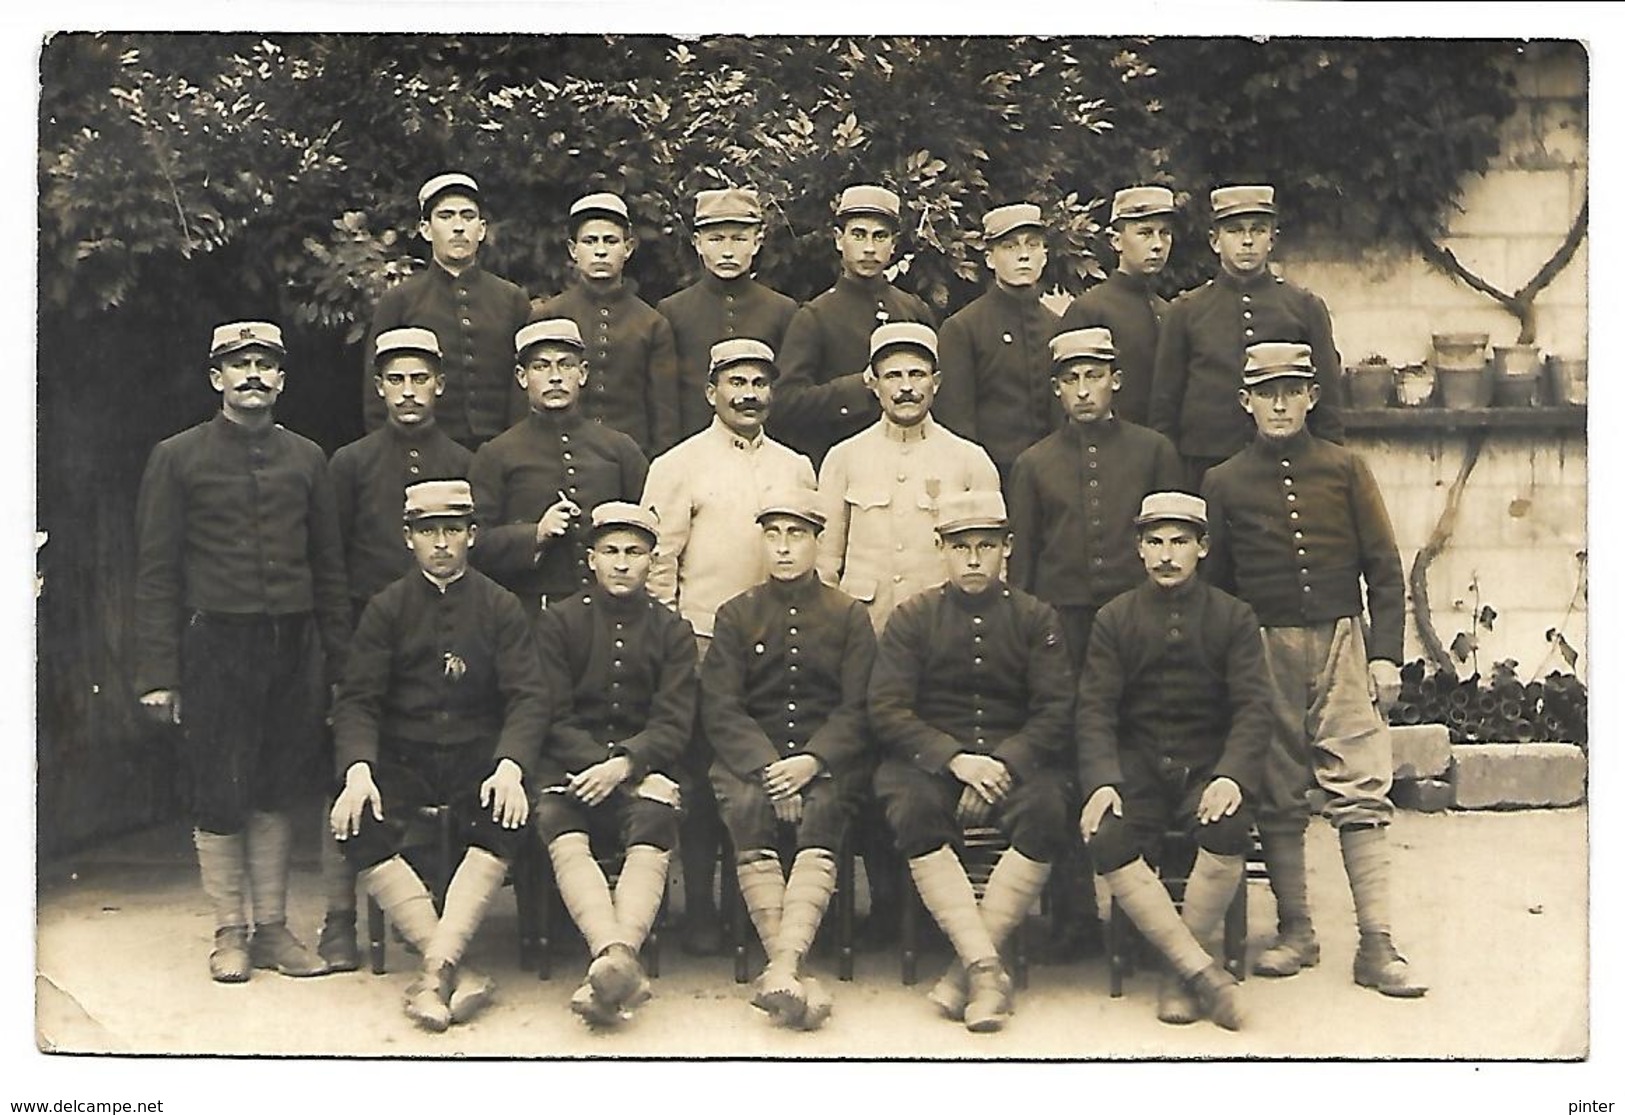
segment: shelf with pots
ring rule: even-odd
[[[1352,432],[1372,431],[1505,429],[1510,430],[1584,430],[1586,423],[1586,360],[1551,356],[1543,358],[1537,345],[1496,346],[1489,355],[1487,334],[1434,334],[1432,356],[1428,361],[1395,367],[1379,354],[1371,354],[1345,370],[1344,426]]]

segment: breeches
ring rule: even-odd
[[[709,774],[721,816],[736,851],[777,848],[779,844],[779,822],[765,791],[755,780],[741,779],[722,763],[715,763]],[[796,849],[819,848],[834,852],[841,847],[856,806],[855,785],[851,779],[815,778],[801,790],[804,811],[796,830]]]
[[[388,756],[370,765],[383,803],[384,821],[375,820],[370,809],[363,811],[359,832],[341,843],[346,856],[357,871],[376,865],[401,852],[410,841],[413,816],[420,807],[445,804],[451,808],[454,847],[477,846],[502,859],[511,862],[523,837],[523,828],[507,830],[492,819],[490,808],[479,803],[479,785],[493,773],[496,764],[488,746],[443,746],[419,744],[402,744],[385,750]]]
[[[881,801],[899,851],[909,860],[959,840],[963,830],[955,815],[964,785],[949,774],[931,774],[901,760],[886,759],[878,766],[874,778],[875,793]],[[1034,780],[1018,781],[993,813],[993,823],[1008,836],[1012,846],[1029,858],[1047,864],[1062,852],[1069,827],[1068,791],[1064,775],[1056,770]]]
[[[1098,872],[1114,871],[1142,857],[1154,861],[1160,852],[1163,835],[1173,829],[1191,835],[1198,847],[1217,855],[1245,855],[1250,846],[1251,812],[1245,797],[1235,814],[1204,825],[1197,820],[1197,806],[1213,775],[1209,767],[1192,771],[1182,768],[1159,772],[1150,758],[1131,753],[1123,755],[1124,782],[1118,787],[1124,813],[1120,818],[1108,812],[1088,846]]]

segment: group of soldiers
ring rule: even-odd
[[[1361,458],[1341,446],[1331,322],[1323,301],[1273,274],[1274,190],[1245,184],[1211,191],[1216,278],[1168,305],[1151,290],[1172,249],[1173,193],[1156,185],[1118,191],[1109,230],[1118,270],[1056,317],[1039,299],[1048,250],[1040,207],[1005,204],[982,218],[989,290],[936,329],[927,306],[886,279],[901,231],[901,199],[876,184],[844,189],[833,218],[840,277],[803,307],[751,277],[763,236],[759,199],[744,188],[700,192],[692,228],[703,277],[650,308],[623,273],[638,243],[620,197],[590,193],[568,213],[572,289],[541,301],[477,264],[487,218],[477,182],[454,172],[429,179],[417,195],[432,263],[381,298],[367,342],[366,435],[332,456],[273,420],[288,353],[275,323],[238,321],[214,330],[208,364],[221,413],[158,444],[142,479],[138,516],[136,692],[151,715],[183,727],[199,870],[217,925],[208,969],[217,981],[355,970],[357,883],[422,959],[404,1010],[435,1032],[474,1016],[494,990],[462,957],[525,840],[538,840],[591,959],[570,1008],[593,1027],[621,1025],[651,993],[638,951],[662,907],[673,850],[683,866],[685,947],[718,951],[717,864],[732,872],[767,959],[752,1002],[784,1028],[818,1028],[834,1004],[806,963],[848,849],[863,855],[871,920],[883,935],[910,881],[956,956],[928,998],[974,1032],[1002,1029],[1015,1003],[1000,948],[1047,888],[1079,894],[1091,920],[1095,874],[1168,962],[1156,1009],[1164,1021],[1244,1025],[1242,989],[1211,952],[1256,831],[1277,903],[1278,929],[1253,970],[1286,977],[1319,961],[1305,881],[1304,835],[1314,811],[1336,825],[1359,924],[1355,982],[1399,998],[1426,991],[1392,941],[1389,904],[1390,745],[1382,713],[1396,696],[1404,620],[1400,562],[1381,496]],[[291,808],[331,739],[334,776],[321,856],[327,915],[314,950],[286,927]],[[406,853],[413,812],[428,804],[450,809],[462,852],[439,903]],[[1197,855],[1178,908],[1153,869],[1170,830],[1193,837]],[[1004,847],[979,894],[960,858],[966,830],[994,828]]]

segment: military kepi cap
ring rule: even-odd
[[[1208,525],[1206,501],[1199,497],[1182,492],[1159,492],[1149,494],[1143,498],[1139,512],[1134,521],[1138,528],[1155,522],[1174,521],[1191,523],[1205,531]]]
[[[605,532],[616,529],[629,529],[645,534],[652,544],[658,540],[658,517],[652,509],[624,501],[607,501],[596,506],[591,510],[589,539],[595,539]]]
[[[1269,185],[1236,185],[1217,188],[1211,191],[1210,200],[1212,219],[1216,222],[1230,217],[1247,214],[1261,214],[1273,216],[1277,213],[1274,195],[1274,187]]]
[[[378,334],[375,342],[374,365],[380,365],[386,358],[399,353],[419,353],[432,356],[438,361],[443,355],[436,334],[430,329],[418,327],[403,327],[384,331]]]
[[[764,492],[756,517],[759,524],[772,515],[784,515],[798,519],[821,531],[825,526],[827,519],[819,494],[815,489],[800,487],[785,487]]]
[[[718,372],[733,365],[750,362],[766,364],[776,378],[778,371],[774,350],[762,341],[750,338],[730,338],[711,346],[708,375],[714,379]]]
[[[285,354],[286,350],[280,328],[272,323],[260,321],[240,321],[219,325],[214,329],[211,340],[210,359],[249,347],[263,347],[279,354]]]
[[[426,212],[433,200],[443,193],[453,190],[469,194],[478,200],[480,196],[479,186],[472,177],[464,173],[453,172],[436,175],[425,182],[420,188],[417,196],[420,212]]]
[[[607,217],[624,225],[630,225],[630,215],[625,202],[616,194],[605,192],[587,194],[575,201],[570,207],[569,216],[572,221],[589,218],[595,216]]]
[[[1050,343],[1050,349],[1053,371],[1058,372],[1066,365],[1075,361],[1086,361],[1108,363],[1115,361],[1117,355],[1112,334],[1107,327],[1089,327],[1067,331],[1054,336]]]
[[[1002,496],[998,490],[973,490],[943,495],[939,500],[935,529],[939,535],[946,536],[967,530],[984,529],[1003,530],[1007,523],[1006,505]]]
[[[870,365],[886,349],[898,346],[913,346],[928,352],[935,362],[938,355],[937,333],[927,324],[913,322],[892,322],[877,327],[870,336]]]
[[[458,517],[473,517],[474,505],[471,484],[465,479],[438,479],[418,482],[405,487],[404,517],[408,523],[429,518]]]
[[[1175,212],[1174,196],[1171,190],[1158,186],[1137,186],[1118,190],[1113,197],[1110,219],[1113,223],[1122,220],[1142,219],[1153,216],[1171,214]]]
[[[700,228],[719,223],[734,223],[756,225],[762,223],[762,208],[756,191],[742,188],[727,188],[701,191],[696,195],[694,227]]]
[[[877,215],[885,217],[895,225],[900,223],[901,200],[895,192],[877,185],[854,185],[843,190],[837,203],[836,220],[855,215]]]
[[[554,318],[530,322],[516,332],[514,341],[516,354],[522,354],[533,345],[548,342],[566,345],[585,351],[585,347],[577,322],[568,318]]]
[[[1247,347],[1242,379],[1243,387],[1251,387],[1269,380],[1286,377],[1313,380],[1315,376],[1311,347],[1307,344],[1284,342],[1263,342]]]
[[[1018,203],[999,207],[989,211],[982,218],[984,240],[989,244],[1019,229],[1034,228],[1042,231],[1045,227],[1040,206],[1029,203]]]

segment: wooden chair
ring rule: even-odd
[[[424,849],[427,871],[421,872],[438,911],[443,905],[446,891],[456,866],[452,810],[447,804],[420,806],[411,819],[411,846]],[[509,868],[508,881],[514,889],[519,925],[519,957],[521,967],[527,969],[537,961],[538,913],[536,906],[536,850],[528,836],[520,844],[518,853]],[[386,916],[376,900],[367,896],[367,930],[371,971],[376,975],[386,972]]]
[[[1113,897],[1106,928],[1106,948],[1109,966],[1109,991],[1112,998],[1122,997],[1124,977],[1134,974],[1138,952],[1144,942],[1132,922]],[[1241,881],[1226,912],[1223,929],[1223,965],[1238,981],[1246,979],[1247,916],[1247,883],[1254,878],[1253,861],[1260,855],[1255,834],[1253,848]],[[1194,839],[1181,829],[1164,832],[1161,848],[1152,867],[1156,870],[1177,907],[1182,908],[1185,887],[1198,850]]]
[[[740,985],[751,979],[750,964],[751,943],[757,939],[738,883],[736,857],[730,837],[723,832],[721,875],[723,923],[734,960],[734,981]],[[838,979],[847,982],[854,980],[855,856],[850,835],[836,854],[836,887],[831,903],[835,917]],[[794,825],[780,825],[778,850],[781,864],[792,864],[796,851]],[[818,941],[827,940],[828,913],[819,929]]]
[[[1002,854],[1010,845],[1002,831],[992,826],[972,826],[964,829],[955,846],[979,903],[982,898],[989,879]],[[903,865],[902,904],[899,929],[902,984],[911,986],[918,982],[918,940],[921,913],[926,913],[905,861]],[[1009,954],[1011,975],[1015,988],[1026,989],[1028,982],[1027,919],[1011,934],[1006,950]]]

